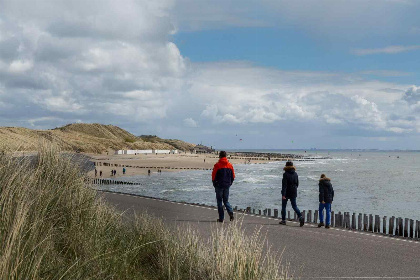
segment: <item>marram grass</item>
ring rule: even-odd
[[[264,249],[264,240],[257,230],[252,236],[246,236],[238,225],[234,223],[217,228],[209,241],[204,241],[190,229],[185,230],[169,231],[160,220],[144,214],[137,216],[126,216],[105,203],[94,190],[84,183],[84,175],[68,156],[64,156],[53,147],[43,146],[32,161],[0,154],[0,279],[248,279],[288,279],[287,269],[280,265],[280,259]]]

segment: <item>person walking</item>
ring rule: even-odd
[[[282,188],[281,192],[282,196],[282,211],[281,209],[282,220],[278,223],[286,226],[286,211],[287,201],[290,199],[293,210],[295,211],[299,218],[301,228],[304,224],[304,218],[301,213],[296,203],[297,194],[297,190],[299,183],[298,175],[295,170],[296,170],[291,161],[287,161],[284,170],[282,182]]]
[[[123,167],[123,175],[125,175],[126,171],[125,167]]]
[[[325,174],[321,174],[321,176],[319,182],[319,212],[320,222],[317,227],[321,227],[324,226],[324,217],[323,213],[324,207],[326,212],[325,228],[330,228],[331,211],[331,207],[334,196],[334,191],[332,186],[331,181]]]
[[[229,202],[229,190],[235,178],[234,168],[233,167],[226,157],[226,152],[222,150],[219,154],[219,160],[214,166],[212,173],[212,180],[214,188],[215,188],[219,219],[216,220],[219,222],[224,222],[224,214],[223,203],[225,207],[230,217],[230,221],[234,220],[233,210]]]

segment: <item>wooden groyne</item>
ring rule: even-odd
[[[124,168],[122,167],[131,168],[151,169],[170,170],[213,170],[210,168],[206,168],[186,167],[171,167],[147,166],[136,166],[124,164],[115,164],[107,162],[94,162],[95,166],[104,166],[115,167],[119,167]]]
[[[117,180],[113,179],[103,178],[105,179],[99,178],[86,178],[85,181],[87,183],[97,185],[144,185],[141,183],[133,182]]]
[[[338,212],[331,211],[331,222],[330,226],[332,227],[356,231],[367,232],[381,234],[390,236],[407,238],[416,240],[420,240],[420,221],[406,218],[392,216],[392,217],[368,214],[344,212]],[[234,210],[250,214],[266,216],[273,218],[281,219],[281,214],[279,209],[255,209],[248,207],[245,209],[239,209],[235,205]],[[305,220],[305,223],[310,223],[317,224],[319,217],[319,210],[303,210],[301,213]],[[291,211],[287,211],[287,220],[292,221],[298,221],[298,217],[294,211],[292,219],[291,215]]]

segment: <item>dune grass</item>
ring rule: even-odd
[[[245,236],[239,225],[234,223],[217,228],[209,241],[203,241],[190,229],[169,231],[160,220],[144,214],[137,216],[129,216],[118,212],[99,198],[95,191],[85,184],[81,169],[68,157],[64,157],[54,148],[45,146],[40,149],[36,158],[32,161],[0,155],[0,279],[256,279],[284,279],[288,278],[287,271],[280,264],[280,259],[265,251],[264,240],[257,230],[252,236]]]

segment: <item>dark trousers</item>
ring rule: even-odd
[[[297,206],[296,202],[296,198],[287,198],[282,200],[282,211],[281,209],[282,220],[285,221],[286,217],[286,211],[287,201],[290,199],[293,210],[295,211],[299,218],[301,217],[301,213],[298,207]]]
[[[224,219],[224,214],[223,203],[228,213],[233,213],[232,207],[231,206],[228,200],[229,198],[229,188],[217,188],[216,186],[215,190],[216,194],[217,205],[219,216],[219,220],[223,221]]]

